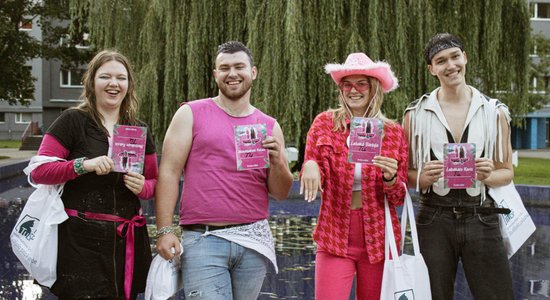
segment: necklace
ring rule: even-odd
[[[224,105],[223,104],[220,100],[218,96],[214,97],[216,98],[213,98],[214,103],[228,114],[233,117],[240,117],[249,115],[252,106],[249,103],[247,106],[242,112],[240,112],[236,110],[234,110]]]

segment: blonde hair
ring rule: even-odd
[[[119,117],[118,123],[133,125],[137,123],[137,117],[138,99],[135,87],[135,76],[128,60],[125,56],[113,50],[103,50],[95,55],[95,57],[89,62],[88,67],[83,76],[83,81],[84,89],[80,97],[84,102],[76,107],[76,109],[89,113],[99,128],[108,134],[107,130],[102,124],[103,117],[99,112],[97,108],[97,101],[95,93],[95,76],[98,69],[107,62],[116,61],[122,64],[128,72],[128,88],[127,93],[120,106]]]
[[[395,121],[387,118],[381,111],[381,107],[383,103],[384,93],[379,80],[375,78],[366,76],[370,85],[368,97],[370,99],[365,117],[370,118],[379,118],[385,123],[395,123]],[[333,119],[333,131],[346,131],[347,127],[346,120],[352,118],[351,112],[347,106],[341,92],[338,98],[339,103],[339,107],[335,109],[329,109],[328,111],[332,113]]]

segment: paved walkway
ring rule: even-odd
[[[523,150],[518,150],[518,156],[520,157],[539,158],[550,159],[550,149],[527,150],[525,150],[521,149]]]
[[[30,159],[32,156],[36,155],[37,151],[25,150],[22,151],[16,148],[0,148],[0,157],[10,157],[6,159],[0,159],[0,166],[8,165],[17,162]]]

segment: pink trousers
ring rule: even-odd
[[[375,264],[371,264],[368,257],[364,242],[365,239],[363,229],[362,213],[361,209],[351,210],[351,216],[349,237],[348,244],[348,252],[346,257],[335,256],[322,249],[318,249],[316,255],[315,278],[315,299],[320,300],[348,300],[354,279],[355,274],[357,278],[356,285],[356,299],[363,300],[376,300],[380,299],[380,294],[384,263],[383,261]]]

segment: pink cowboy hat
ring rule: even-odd
[[[324,68],[326,73],[331,75],[331,76],[338,85],[343,78],[350,75],[364,75],[375,78],[379,80],[384,91],[388,92],[392,91],[398,87],[398,81],[391,69],[390,65],[384,62],[373,62],[366,54],[359,52],[361,53],[355,53],[349,54],[344,64],[326,64]]]

